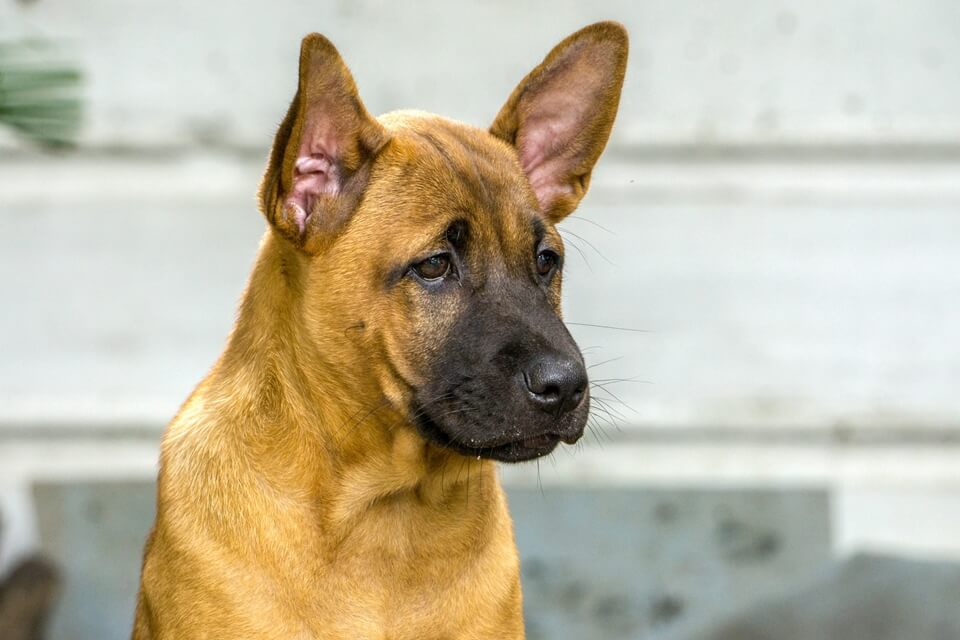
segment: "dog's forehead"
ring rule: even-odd
[[[518,219],[525,223],[538,215],[536,198],[526,179],[513,148],[483,130],[437,116],[419,112],[398,112],[381,117],[381,122],[391,131],[393,143],[387,151],[385,161],[393,165],[394,175],[404,182],[395,186],[407,199],[422,200],[436,206],[444,202],[451,208],[483,215],[477,221],[509,223]]]
[[[401,112],[380,118],[391,138],[379,153],[371,170],[370,182],[357,213],[337,245],[345,251],[358,251],[373,256],[391,256],[394,262],[413,259],[442,249],[446,232],[454,222],[466,221],[467,241],[474,259],[517,269],[528,263],[535,239],[545,229],[550,236],[553,229],[543,218],[535,195],[521,167],[515,150],[486,131],[429,114],[417,112]]]

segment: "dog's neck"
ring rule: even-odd
[[[299,287],[304,263],[284,241],[268,231],[263,243],[240,309],[238,320],[224,353],[205,385],[204,394],[216,398],[230,397],[232,435],[254,454],[258,473],[283,490],[310,495],[324,508],[328,528],[344,530],[355,525],[355,518],[386,498],[409,498],[428,505],[460,501],[480,509],[497,483],[492,461],[467,458],[426,443],[406,416],[397,412],[379,389],[354,387],[357,376],[334,374],[329,366],[318,366],[324,355],[315,352],[298,317]]]

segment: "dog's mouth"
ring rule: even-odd
[[[451,435],[422,409],[414,413],[418,430],[424,438],[443,449],[450,450],[465,456],[490,459],[505,462],[521,462],[538,458],[550,454],[560,442],[574,444],[582,434],[582,429],[571,435],[562,435],[558,433],[548,432],[502,441],[483,443],[473,446],[465,443]]]

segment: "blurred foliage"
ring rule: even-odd
[[[43,40],[24,40],[14,42],[0,43],[0,125],[11,128],[32,143],[47,148],[71,146],[75,141],[82,118],[82,103],[79,93],[83,77],[79,69],[60,60],[53,45]]]

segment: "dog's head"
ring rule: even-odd
[[[582,356],[559,316],[564,246],[555,225],[575,209],[588,187],[592,169],[606,144],[617,110],[627,56],[627,35],[621,25],[599,22],[566,38],[519,84],[487,131],[421,112],[398,112],[375,119],[366,112],[350,74],[333,45],[321,35],[309,35],[302,43],[298,92],[277,136],[261,190],[261,207],[276,232],[294,247],[299,267],[290,271],[291,288],[298,297],[298,322],[324,365],[350,381],[376,380],[377,392],[418,427],[427,440],[464,454],[517,462],[550,453],[560,441],[572,443],[582,435],[589,409],[589,386]]]

